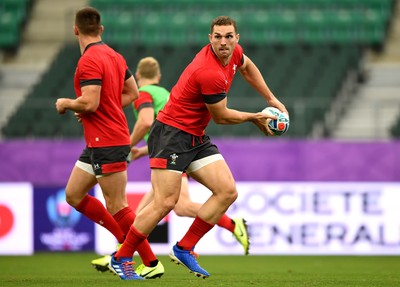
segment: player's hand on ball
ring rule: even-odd
[[[274,136],[274,132],[271,129],[268,124],[268,121],[275,120],[278,118],[275,115],[267,113],[261,112],[255,114],[255,118],[251,121],[267,136]]]
[[[261,112],[263,113],[271,115],[275,115],[277,117],[274,119],[267,119],[267,125],[269,129],[274,135],[278,136],[282,135],[287,132],[288,129],[290,124],[289,116],[286,112],[284,113],[282,112],[278,109],[274,107],[267,107]]]
[[[268,103],[270,107],[272,107],[277,108],[280,112],[284,113],[289,116],[289,113],[284,104],[281,103],[278,99],[274,98],[275,99],[270,100]]]

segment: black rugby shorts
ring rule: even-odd
[[[204,135],[200,137],[192,135],[174,127],[165,124],[155,120],[151,128],[148,140],[148,145],[150,161],[150,168],[156,168],[174,170],[184,172],[192,162],[206,157],[220,153],[217,147],[213,144],[208,136]]]
[[[123,171],[127,170],[127,163],[126,158],[130,151],[130,145],[125,145],[123,146],[104,147],[98,148],[86,148],[82,153],[79,159],[79,161],[86,163],[91,165],[96,176],[111,173]]]

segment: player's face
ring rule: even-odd
[[[222,60],[225,60],[230,58],[239,39],[239,34],[235,34],[235,30],[233,25],[226,25],[222,26],[213,26],[213,33],[209,35],[209,39],[212,47],[218,58]]]

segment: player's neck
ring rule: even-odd
[[[141,87],[148,85],[158,85],[159,83],[158,79],[157,78],[154,78],[150,79],[139,79],[138,82],[138,86]]]
[[[222,58],[218,57],[219,61],[220,61],[223,67],[226,67],[229,63],[231,60],[232,56],[229,56],[229,58]]]
[[[98,36],[94,37],[89,36],[79,37],[79,42],[80,46],[81,54],[83,54],[88,45],[92,44],[93,43],[100,42],[102,41],[101,37]]]

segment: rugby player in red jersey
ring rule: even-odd
[[[59,98],[56,102],[56,110],[62,115],[68,110],[74,111],[83,127],[86,146],[72,171],[66,187],[66,200],[72,206],[90,219],[106,228],[115,236],[119,243],[123,242],[136,215],[128,205],[125,191],[127,182],[127,165],[126,158],[130,151],[130,132],[123,109],[137,99],[139,94],[136,82],[123,57],[103,42],[101,36],[104,29],[101,24],[99,11],[89,6],[78,10],[75,16],[74,31],[79,43],[81,54],[74,77],[75,99]],[[159,262],[152,251],[146,239],[137,250],[145,264],[156,266]],[[97,199],[88,193],[98,182],[100,186],[106,203],[106,207]],[[130,279],[144,279],[139,276],[135,276]]]
[[[267,119],[276,117],[261,112],[251,113],[227,108],[227,97],[234,75],[238,71],[249,84],[266,100],[266,104],[287,113],[285,106],[273,95],[255,64],[243,53],[242,47],[238,44],[239,38],[235,21],[228,16],[219,16],[212,21],[209,37],[210,43],[203,48],[186,68],[171,91],[169,99],[163,110],[160,111],[150,131],[148,142],[150,161],[152,186],[154,190],[154,200],[139,212],[121,248],[111,259],[111,268],[125,270],[121,278],[127,278],[133,271],[125,267],[130,265],[132,255],[142,241],[144,241],[160,220],[174,208],[179,198],[183,171],[213,192],[208,200],[203,204],[188,231],[173,248],[169,256],[174,261],[185,266],[198,277],[206,278],[211,275],[198,264],[194,250],[196,244],[218,221],[237,198],[235,182],[229,167],[217,147],[204,132],[211,118],[218,124],[239,124],[245,122],[253,122],[265,135],[273,135],[266,123]]]

